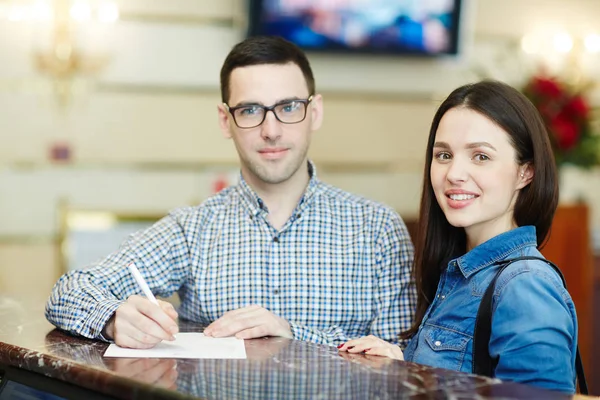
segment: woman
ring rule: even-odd
[[[498,261],[525,256],[543,257],[536,247],[542,245],[547,237],[557,205],[558,194],[557,175],[550,143],[543,123],[535,107],[517,90],[498,82],[485,81],[458,88],[442,103],[433,120],[428,140],[418,232],[415,248],[415,274],[419,296],[414,325],[401,336],[411,339],[405,351],[373,336],[350,341],[340,346],[340,351],[381,355],[433,366],[467,372],[472,372],[474,324],[482,296],[498,269]],[[577,343],[577,321],[574,305],[558,274],[542,260],[513,261],[501,274],[496,282],[493,299],[493,314],[489,353],[492,358],[499,357],[494,374],[498,378],[571,393],[575,391],[575,358]]]

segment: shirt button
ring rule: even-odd
[[[279,239],[277,236],[273,238],[273,240],[275,243],[279,243]]]
[[[435,341],[434,345],[435,343],[435,347],[436,345],[437,347],[441,346],[442,342],[441,344],[441,341]]]
[[[280,291],[278,289],[274,289],[276,290],[273,290],[273,294],[278,295]]]
[[[445,295],[443,295],[442,294],[441,299],[445,299]]]

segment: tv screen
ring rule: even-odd
[[[384,54],[397,53],[428,56],[447,55],[456,55],[458,51],[458,42],[461,0],[250,0],[249,35],[278,35],[290,40],[305,50],[324,51],[339,51],[365,53],[380,53]]]

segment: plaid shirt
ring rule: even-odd
[[[230,310],[257,304],[286,319],[296,339],[334,345],[369,334],[397,343],[399,333],[410,326],[416,303],[416,294],[411,272],[413,249],[406,227],[400,217],[390,208],[348,193],[318,181],[313,164],[309,163],[311,178],[303,197],[287,222],[280,230],[274,229],[267,220],[268,209],[242,178],[237,186],[225,189],[198,206],[178,209],[145,230],[131,235],[121,248],[96,265],[64,274],[56,284],[46,306],[46,318],[61,329],[87,337],[104,339],[100,332],[120,304],[130,296],[142,292],[125,265],[134,261],[155,295],[168,297],[177,291],[181,300],[179,317],[207,325]]]

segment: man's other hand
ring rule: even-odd
[[[234,336],[241,339],[249,339],[267,336],[276,336],[289,338],[293,338],[289,323],[285,319],[278,316],[263,307],[256,305],[253,305],[230,311],[226,313],[207,327],[204,331],[205,336],[218,337],[225,337]]]

